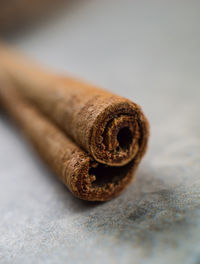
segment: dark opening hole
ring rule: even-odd
[[[128,127],[123,127],[125,128],[122,128],[119,132],[117,136],[117,139],[119,143],[119,146],[124,150],[128,149],[131,143],[132,143],[133,137],[132,133]]]
[[[116,185],[126,176],[128,172],[132,165],[132,162],[122,167],[110,167],[100,164],[95,168],[90,168],[89,173],[91,175],[95,175],[96,179],[93,183],[92,181],[93,186],[97,186],[100,187],[104,186],[109,183],[113,183]]]

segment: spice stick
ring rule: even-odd
[[[149,134],[149,129],[148,122],[141,109],[138,105],[125,98],[118,96],[94,86],[69,77],[62,76],[52,73],[29,61],[17,52],[2,44],[0,46],[0,64],[4,69],[15,84],[17,89],[22,95],[36,106],[68,134],[77,144],[94,158],[98,162],[112,166],[122,166],[129,163],[132,159],[137,160],[145,153]]]
[[[90,201],[105,201],[110,199],[121,193],[130,182],[133,177],[133,173],[139,164],[142,154],[139,155],[137,159],[122,167],[112,167],[101,164],[97,162],[87,154],[68,138],[65,133],[61,131],[58,127],[36,109],[36,107],[32,105],[23,98],[20,95],[13,86],[11,82],[9,82],[0,76],[0,100],[1,104],[4,108],[16,122],[32,143],[41,156],[56,173],[58,177],[68,188],[74,195],[82,199]]]

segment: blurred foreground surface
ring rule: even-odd
[[[200,264],[200,114],[200,32],[199,1],[90,1],[78,2],[76,7],[69,9],[58,18],[22,34],[10,38],[10,42],[29,54],[42,63],[57,69],[83,78],[113,91],[141,104],[151,124],[151,139],[149,150],[136,175],[136,179],[123,195],[109,202],[100,204],[87,203],[74,198],[44,165],[11,123],[1,113],[0,120],[0,214],[0,263],[78,263],[191,263]]]

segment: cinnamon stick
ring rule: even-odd
[[[56,173],[58,177],[68,188],[74,195],[82,199],[90,201],[105,201],[110,199],[121,193],[130,182],[133,177],[133,173],[136,169],[142,157],[143,153],[140,151],[136,159],[133,160],[125,166],[119,167],[112,167],[101,164],[97,162],[67,137],[65,133],[61,131],[58,127],[42,114],[29,102],[24,99],[17,91],[13,85],[9,80],[4,78],[6,75],[0,75],[0,100],[1,104],[4,108],[17,123],[35,147],[42,157]]]
[[[29,61],[17,52],[2,44],[0,46],[0,66],[4,68],[9,78],[11,78],[18,91],[28,100],[66,132],[68,136],[97,161],[110,166],[124,166],[132,160],[137,161],[145,154],[149,133],[149,127],[148,122],[141,109],[141,107],[129,100],[106,91],[94,86],[69,77],[62,76],[52,73]]]

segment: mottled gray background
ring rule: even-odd
[[[200,86],[200,1],[151,0],[123,1],[112,0],[106,1],[88,0],[78,2],[69,7],[58,16],[40,26],[10,38],[11,42],[44,64],[90,81],[133,100],[142,106],[151,123],[151,138],[148,152],[137,173],[136,179],[123,195],[109,202],[96,204],[81,201],[73,197],[45,166],[14,126],[1,113],[0,121],[0,263],[143,263],[176,263],[200,264],[200,258]]]

